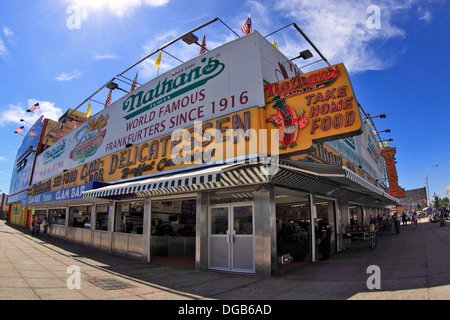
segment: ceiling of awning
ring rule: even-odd
[[[372,184],[344,166],[305,162],[292,160],[280,160],[280,168],[287,171],[296,172],[316,182],[310,185],[303,183],[302,188],[306,188],[312,192],[339,198],[342,198],[358,202],[373,204],[384,204],[389,205],[398,203],[397,199],[389,195],[382,189]],[[293,177],[283,179],[292,184]],[[302,181],[306,181],[306,178],[302,177]]]

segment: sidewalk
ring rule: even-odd
[[[373,252],[367,248],[352,248],[343,253],[334,254],[330,260],[307,264],[287,272],[282,276],[264,277],[252,275],[181,269],[142,262],[108,254],[86,246],[50,237],[32,237],[29,231],[10,226],[0,220],[0,300],[103,300],[107,299],[132,300],[283,300],[316,299],[324,300],[365,299],[415,299],[419,300],[450,299],[450,224],[441,228],[438,223],[429,223],[424,219],[416,231],[411,225],[402,228],[399,235],[391,235],[387,231],[379,238],[378,246]],[[381,290],[368,290],[367,281],[371,273],[367,273],[367,268],[372,265],[379,266],[381,273]],[[70,290],[67,285],[77,285],[73,280],[77,270],[80,271],[80,288]]]

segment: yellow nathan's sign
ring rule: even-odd
[[[109,142],[104,145],[108,154],[91,161],[85,161],[78,166],[34,184],[30,190],[30,195],[67,188],[91,182],[114,182],[176,172],[220,163],[261,158],[267,156],[285,156],[307,152],[313,150],[313,143],[347,137],[361,133],[361,121],[357,103],[343,63],[264,86],[265,104],[246,108],[233,108],[234,104],[222,99],[220,103],[211,105],[213,114],[228,108],[233,111],[214,118],[189,121],[193,124],[186,128],[182,126],[169,133],[158,135],[151,139],[132,144],[127,139],[126,148],[121,147],[124,143]],[[96,128],[95,135],[90,130],[82,131],[90,138],[78,144],[76,150],[70,153],[72,157],[90,152],[91,148],[85,146],[85,142],[98,141],[103,135],[109,116],[102,115],[89,122],[89,126]],[[242,103],[247,105],[246,91],[239,96]],[[144,116],[135,122],[146,120]],[[167,106],[158,110],[164,110]],[[262,87],[260,93],[262,98]]]
[[[199,122],[188,128],[177,130],[170,134],[135,145],[96,160],[90,162],[40,183],[48,186],[48,190],[56,190],[70,187],[90,182],[110,182],[142,177],[154,174],[163,174],[178,171],[184,169],[242,159],[255,158],[259,155],[269,153],[268,146],[268,138],[265,133],[265,123],[260,120],[264,118],[264,108],[254,107],[249,109],[233,113],[229,115],[203,122]]]
[[[293,77],[276,83],[268,84],[264,86],[266,106],[267,122],[272,124],[267,127],[278,128],[280,155],[306,152],[312,150],[314,142],[321,142],[348,137],[362,133],[361,120],[358,105],[343,63]]]

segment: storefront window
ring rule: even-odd
[[[195,236],[196,212],[196,200],[175,200],[173,201],[152,201],[152,235],[166,235],[189,236]]]
[[[43,221],[46,216],[47,218],[47,210],[35,210],[35,218],[39,219],[42,222]]]
[[[49,209],[48,214],[49,220],[49,224],[61,225],[65,225],[66,211],[66,209],[64,208],[61,208],[57,209]]]
[[[324,253],[323,251],[328,251],[324,254],[327,258],[331,252],[331,254],[335,253],[336,230],[335,219],[335,210],[334,201],[323,199],[317,198],[316,201],[317,223],[316,228],[317,232],[317,238],[322,238],[322,242],[319,246],[319,253],[323,259]],[[325,234],[319,234],[319,232],[323,232],[320,227],[328,224],[332,226],[332,230],[329,239],[327,243],[327,249],[324,245],[326,241],[324,241]],[[326,218],[327,222],[323,220]]]
[[[107,231],[108,229],[108,218],[109,206],[106,204],[100,204],[96,205],[96,217],[95,230],[100,230]]]
[[[333,201],[317,199],[316,204],[317,217],[317,221],[321,221],[322,219],[326,217],[327,218],[329,223],[332,225],[333,229],[335,229],[335,224],[334,226],[335,221],[334,210],[334,205]]]
[[[69,208],[69,219],[68,223],[70,227],[85,228],[90,229],[91,225],[90,218],[91,220],[91,213],[92,207],[90,206],[75,206]]]
[[[114,231],[124,233],[143,234],[143,228],[144,206],[144,201],[129,201],[129,202],[116,203],[115,224]]]
[[[294,261],[307,261],[311,259],[311,235],[310,206],[307,194],[289,192],[285,190],[281,190],[276,193],[275,199],[276,203],[277,242],[277,256],[289,254],[293,257]]]
[[[358,205],[350,205],[349,208],[349,223],[351,227],[355,226],[362,225],[363,221],[362,216],[362,206]]]
[[[189,268],[194,268],[195,262],[196,208],[196,199],[176,200],[169,199],[161,201],[151,200],[151,250],[152,260],[156,263],[181,266]]]
[[[249,234],[253,234],[253,221],[252,206],[241,206],[237,207],[234,207],[233,217],[234,219],[234,223],[233,223],[236,234],[240,235]]]

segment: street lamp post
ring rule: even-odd
[[[435,166],[438,166],[438,164],[433,164],[435,165],[430,166],[427,171],[426,176],[427,193],[428,197],[427,202],[428,207],[430,207],[430,196],[429,192],[428,177],[428,173],[431,168]]]

